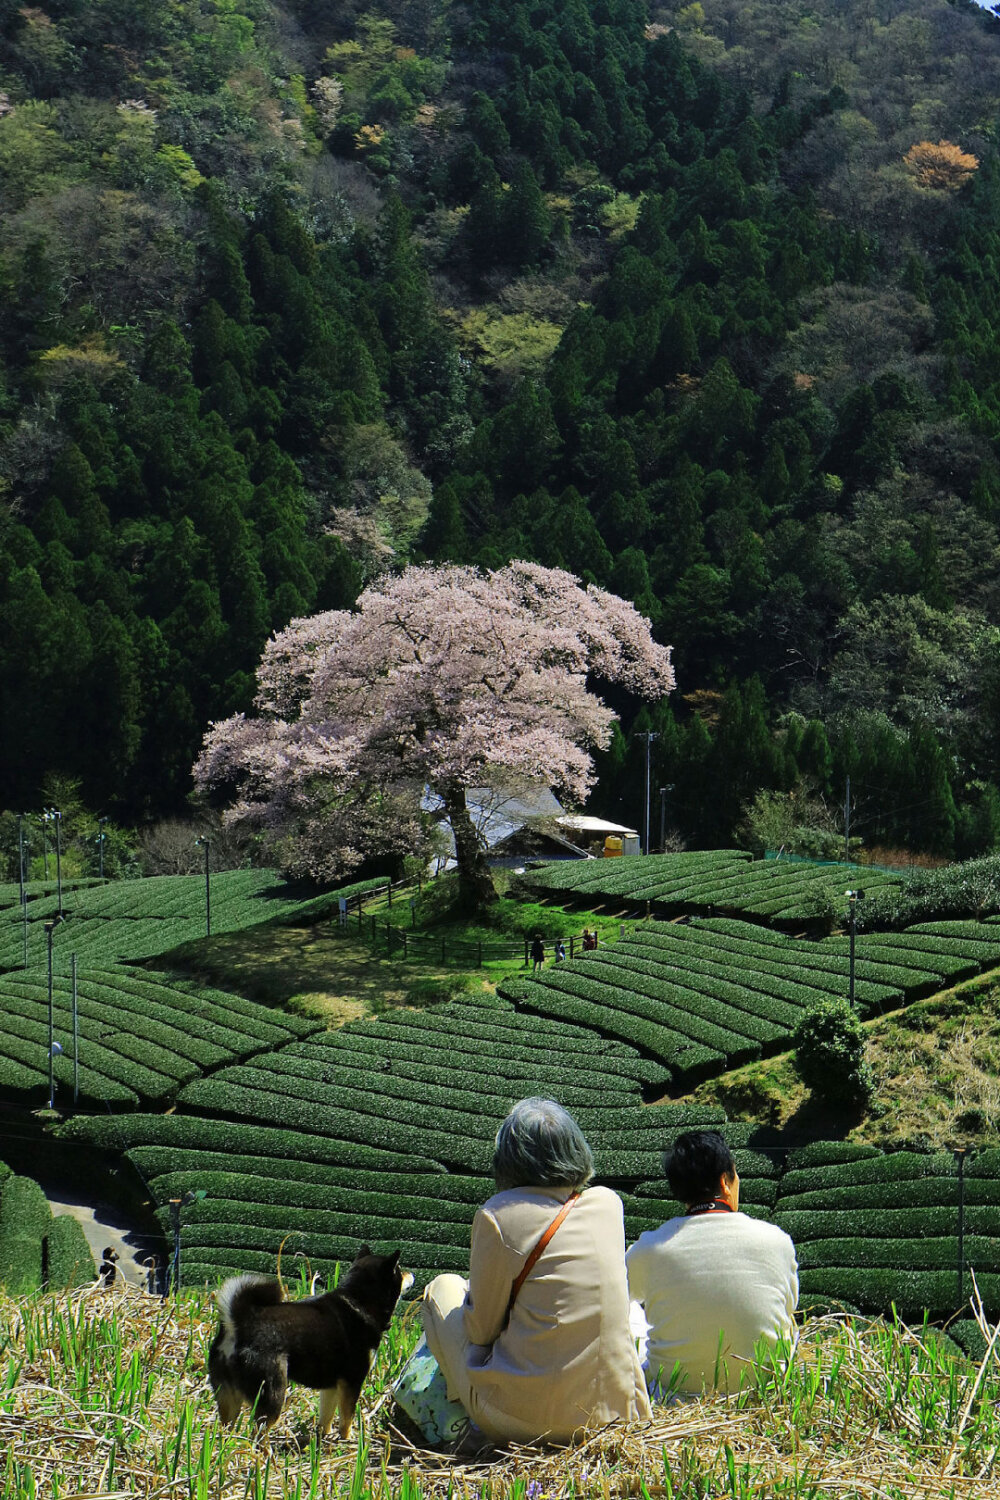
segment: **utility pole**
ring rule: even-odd
[[[864,890],[848,890],[846,894],[849,904],[848,916],[849,920],[849,1003],[853,1010],[855,1002],[855,953],[856,931],[857,901],[864,899]]]
[[[650,821],[651,771],[651,743],[660,737],[658,732],[639,732],[637,737],[644,738],[646,743],[645,752],[645,833],[643,851],[647,856],[650,852]]]
[[[78,1013],[78,983],[77,956],[75,952],[71,956],[72,994],[73,1063],[73,1097],[74,1107],[78,1106],[79,1094],[79,1036]]]
[[[104,848],[106,836],[104,832],[104,826],[108,820],[107,816],[98,818],[98,833],[97,840],[99,847],[99,872],[101,883],[104,884]]]
[[[667,794],[674,790],[674,784],[669,784],[659,789],[660,801],[660,830],[659,849],[662,854],[665,848],[665,807]]]
[[[63,915],[61,878],[61,823],[62,815],[61,810],[54,808],[44,810],[43,817],[47,822],[55,822],[56,834],[57,886],[57,915],[61,919]]]
[[[47,987],[48,1009],[48,1071],[49,1087],[48,1110],[54,1110],[54,1062],[55,1050],[54,1027],[53,982],[53,934],[57,923],[56,919],[44,922],[44,928],[47,938]]]
[[[211,936],[210,883],[210,851],[211,839],[205,835],[196,839],[196,845],[204,846],[205,856],[205,890],[206,912],[206,935]]]
[[[846,789],[844,809],[845,829],[844,858],[846,863],[850,861],[850,852],[849,848],[850,836],[851,801],[850,790],[850,775],[846,776]]]
[[[24,821],[24,815],[18,815],[19,872],[19,887],[21,907],[23,947],[23,967],[26,971],[28,967],[28,924],[27,897],[25,875],[25,848],[23,827]]]

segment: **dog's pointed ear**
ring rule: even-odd
[[[368,1244],[363,1242],[359,1247],[358,1256],[355,1258],[359,1258],[367,1256],[371,1256],[372,1252]]]
[[[394,1267],[398,1267],[401,1255],[401,1249],[396,1249],[398,1250],[391,1255],[391,1263]]]

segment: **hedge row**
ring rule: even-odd
[[[320,1133],[303,1133],[256,1124],[232,1122],[225,1119],[187,1115],[134,1114],[123,1119],[105,1116],[77,1117],[60,1127],[58,1134],[65,1139],[87,1142],[96,1147],[117,1151],[142,1146],[196,1149],[278,1159],[283,1157],[323,1165],[362,1170],[444,1174],[444,1168],[431,1157],[396,1147],[384,1148]],[[344,1124],[338,1120],[330,1123],[334,1129]]]
[[[580,972],[593,979],[618,986],[630,996],[655,1001],[655,1011],[662,1015],[662,1006],[667,1005],[681,1017],[709,1023],[717,1029],[720,1040],[726,1035],[766,1045],[786,1037],[789,1023],[787,1016],[776,1017],[769,1002],[765,1000],[754,1011],[745,990],[723,979],[715,982],[706,968],[692,968],[689,963],[674,964],[667,957],[650,959],[634,951],[598,956],[597,963],[590,954],[580,963]]]
[[[726,1065],[726,1054],[716,1049],[694,1042],[674,1029],[639,1019],[624,1012],[607,1008],[598,1001],[583,1000],[567,996],[542,983],[530,979],[503,982],[504,993],[515,999],[521,1008],[535,1014],[578,1022],[649,1052],[669,1069],[673,1080],[718,1071]]]
[[[817,900],[824,904],[841,897],[845,881],[862,878],[862,872],[852,866],[823,867],[766,862],[748,863],[746,856],[734,851],[717,851],[711,860],[690,861],[686,855],[634,856],[568,870],[563,865],[549,866],[523,877],[528,887],[564,892],[580,897],[619,898],[635,901],[654,901],[663,912],[717,906],[764,915],[808,918],[814,914]],[[863,879],[867,888],[898,886],[898,877],[865,869]]]
[[[35,1180],[11,1173],[4,1165],[0,1178],[0,1283],[12,1296],[40,1290],[45,1285],[54,1288],[73,1287],[93,1280],[95,1272],[93,1259],[81,1226],[69,1216],[53,1217],[44,1192]]]
[[[467,1226],[471,1221],[473,1206],[492,1193],[489,1178],[473,1179],[479,1195],[472,1203],[462,1198],[452,1201],[449,1178],[433,1175],[424,1180],[442,1187],[440,1195],[421,1195],[412,1189],[418,1179],[411,1179],[411,1190],[405,1193],[374,1190],[370,1187],[352,1189],[234,1172],[206,1171],[197,1174],[197,1188],[206,1192],[208,1198],[185,1211],[186,1221],[216,1217],[222,1203],[267,1214],[263,1219],[249,1218],[245,1222],[278,1223],[274,1215],[301,1208],[318,1217],[332,1212],[340,1215],[409,1218],[410,1222],[427,1220],[454,1221]],[[152,1178],[149,1183],[159,1203],[182,1196],[193,1180],[189,1163]]]
[[[668,1076],[663,1068],[639,1058],[636,1053],[622,1055],[615,1050],[582,1052],[565,1038],[562,1050],[557,1046],[528,1047],[512,1040],[479,1042],[472,1036],[458,1040],[448,1036],[445,1055],[458,1067],[487,1070],[502,1076],[521,1076],[525,1073],[571,1082],[575,1088],[605,1092],[609,1086],[631,1094],[637,1085],[663,1086]],[[411,1060],[415,1065],[441,1065],[442,1032],[407,1028],[361,1031],[355,1022],[338,1030],[321,1033],[311,1038],[311,1045],[337,1054]],[[532,1029],[521,1017],[517,1020],[521,1035]]]
[[[216,1078],[194,1082],[184,1090],[180,1102],[185,1108],[296,1132],[315,1132],[318,1139],[335,1123],[340,1130],[350,1130],[353,1141],[406,1155],[413,1144],[446,1165],[474,1171],[487,1171],[492,1159],[492,1134],[485,1119],[460,1117],[462,1132],[441,1130],[440,1118],[444,1111],[434,1109],[435,1128],[426,1128],[430,1110],[413,1107],[406,1110],[412,1121],[404,1125],[399,1118],[387,1120],[378,1111],[377,1102],[367,1093],[330,1090],[326,1099],[298,1098],[254,1087],[242,1070],[230,1070],[239,1080]],[[316,1109],[319,1102],[326,1108]]]
[[[411,1243],[414,1228],[412,1219],[382,1215],[276,1209],[241,1200],[214,1206],[210,1211],[197,1214],[192,1210],[184,1215],[184,1224],[189,1237],[201,1244],[213,1243],[224,1246],[235,1242],[246,1248],[277,1247],[285,1235],[293,1235],[314,1255],[324,1256],[334,1253],[324,1241],[331,1239],[360,1241],[389,1240],[402,1246]],[[434,1225],[435,1239],[443,1245],[468,1252],[472,1210],[464,1221],[449,1220]],[[164,1232],[170,1227],[170,1210],[164,1206],[156,1211]],[[248,1230],[256,1232],[253,1240],[248,1236]]]
[[[635,868],[631,857],[626,857],[628,861],[602,862],[562,861],[529,871],[522,878],[522,884],[532,889],[561,890],[579,892],[594,890],[609,891],[616,882],[615,875],[625,889],[634,887],[642,872]],[[671,883],[681,887],[698,873],[714,870],[722,870],[749,862],[753,856],[744,851],[722,850],[715,851],[646,856],[641,860],[647,884],[656,883],[658,888],[669,890]]]
[[[441,1167],[434,1172],[393,1170],[383,1167],[366,1169],[375,1175],[363,1179],[357,1166],[333,1165],[315,1160],[227,1153],[174,1146],[145,1145],[130,1148],[127,1156],[150,1184],[172,1172],[199,1179],[199,1184],[210,1174],[237,1174],[251,1177],[258,1186],[258,1201],[295,1201],[284,1196],[286,1190],[295,1190],[294,1185],[311,1185],[323,1193],[323,1202],[328,1205],[338,1189],[362,1191],[359,1184],[370,1180],[380,1194],[411,1194],[420,1198],[438,1200],[445,1192],[449,1201],[476,1204],[483,1202],[485,1178],[449,1173],[443,1183]],[[272,1190],[267,1180],[275,1179],[278,1186]],[[272,1191],[282,1196],[271,1198]]]

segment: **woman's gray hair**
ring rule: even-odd
[[[500,1126],[495,1139],[494,1172],[497,1190],[528,1186],[567,1187],[580,1190],[592,1180],[595,1170],[592,1152],[578,1125],[566,1109],[557,1102],[541,1098],[528,1098],[517,1103]]]

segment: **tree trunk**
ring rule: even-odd
[[[476,830],[467,806],[464,787],[453,787],[440,789],[454,837],[459,889],[459,905],[470,913],[481,910],[498,900],[487,859],[485,847]]]

